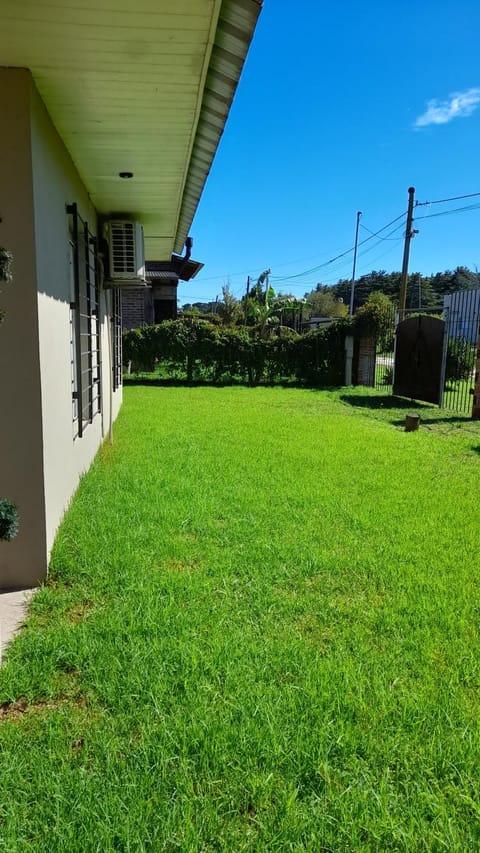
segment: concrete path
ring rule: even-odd
[[[25,618],[29,601],[33,594],[34,590],[22,590],[20,591],[10,591],[4,592],[0,591],[0,664],[6,647],[20,627]]]

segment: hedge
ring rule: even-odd
[[[180,319],[124,332],[124,364],[131,363],[131,371],[151,373],[160,367],[163,373],[192,382],[200,380],[216,383],[239,381],[252,385],[296,380],[315,386],[344,384],[345,335],[353,329],[349,320],[340,320],[323,329],[301,335],[282,327],[271,338],[263,339],[256,336],[246,327],[218,327],[201,320]]]

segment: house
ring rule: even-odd
[[[320,329],[326,328],[332,324],[337,318],[333,317],[313,316],[306,321],[302,323],[302,331],[312,331]]]
[[[171,261],[145,261],[145,274],[146,286],[122,289],[122,329],[130,329],[177,318],[177,290],[179,280],[188,281],[192,278],[203,268],[204,264],[191,260],[187,251],[184,257],[180,257],[173,255]]]
[[[0,329],[0,495],[17,503],[20,517],[19,534],[10,542],[0,542],[0,589],[38,585],[46,576],[50,552],[57,528],[81,477],[110,431],[121,405],[121,292],[148,287],[143,257],[169,265],[169,288],[176,285],[171,256],[182,256],[191,223],[223,130],[260,11],[261,0],[139,0],[80,4],[72,0],[19,0],[2,4],[0,54],[0,244],[14,254],[14,280],[0,295],[6,318]],[[163,312],[153,299],[153,311]]]
[[[476,344],[478,339],[478,334],[480,315],[480,289],[469,289],[447,294],[444,297],[443,313],[448,329],[450,338],[460,338],[471,344]]]

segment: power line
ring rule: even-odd
[[[449,198],[431,201],[419,202],[418,201],[415,203],[415,207],[428,205],[435,204],[446,203],[452,201],[462,200],[467,198],[471,198],[480,196],[480,192],[475,192],[477,193],[472,193]]]
[[[415,221],[430,218],[450,215],[454,213],[465,211],[475,210],[480,209],[480,204],[476,204],[472,205],[469,205],[436,213],[428,214],[421,216],[415,217]]]
[[[343,279],[341,275],[341,270],[346,268],[346,263],[341,263],[328,272],[334,273],[333,277],[329,277],[326,279],[322,279],[321,283],[328,286],[334,284],[342,280],[350,280],[347,274]],[[380,239],[369,246],[359,253],[359,259],[362,263],[362,266],[365,267],[365,263],[364,259],[367,254],[376,249],[382,244],[382,237]],[[383,238],[383,240],[390,240],[396,244],[401,241],[404,237],[394,238],[390,236],[404,227],[403,222],[395,228],[390,231],[388,237]],[[396,248],[396,246],[390,246],[383,252],[372,259],[369,263],[374,263],[388,254]],[[318,282],[300,282],[297,284],[304,288],[311,285],[315,286]],[[285,280],[283,279],[275,283],[280,284]],[[295,287],[296,283],[290,286]],[[363,244],[368,241],[364,240]]]
[[[285,281],[289,281],[309,275],[313,275],[322,269],[349,255],[355,250],[353,246],[330,259],[314,267],[299,273],[288,276],[275,275],[271,275],[270,279],[278,284]],[[229,278],[233,278],[242,275],[250,275],[251,279],[255,279],[255,274],[262,271],[262,267],[253,271],[249,270],[245,270],[233,273],[227,273],[211,277],[201,278],[201,284],[212,281],[228,281]],[[406,215],[406,212],[404,212],[375,232],[372,232],[368,229],[370,236],[359,242],[359,247],[370,241],[374,237],[380,234],[393,224]],[[272,267],[276,267],[289,266],[296,261],[290,261],[277,265],[273,264]],[[240,288],[236,288],[235,292],[243,292],[243,286]],[[389,237],[379,239],[390,239]]]
[[[312,275],[346,257],[354,251],[354,246],[342,252],[330,259],[314,267],[299,273],[288,276],[272,275],[269,277],[278,284]],[[381,241],[391,240],[396,242],[403,239],[389,236],[380,236],[388,227],[406,215],[404,212],[381,228],[373,232],[361,222],[361,227],[368,232],[370,236],[360,242],[359,247],[376,237]],[[447,203],[454,201],[470,198],[480,197],[480,192],[476,192],[443,199],[415,203],[415,207]],[[202,278],[202,284],[211,281],[224,281],[237,276],[249,274],[253,280],[257,272],[261,272],[261,268],[257,268],[253,273],[246,270],[238,272]],[[416,220],[448,215],[459,212],[479,209],[480,205],[469,205],[451,210],[415,217]],[[362,257],[378,244],[374,244],[361,254]],[[289,266],[297,261],[289,261],[277,266]],[[345,263],[335,267],[338,271],[345,267]],[[232,293],[243,292],[243,287],[237,288]],[[306,282],[302,282],[300,286],[305,287]],[[391,234],[395,233],[399,228],[393,230]],[[156,235],[149,238],[157,239]]]
[[[279,277],[272,275],[271,278],[275,280],[287,281],[299,278],[304,276],[313,274],[330,265],[336,261],[350,254],[354,251],[354,246],[327,261],[313,268],[291,276]],[[361,241],[358,246],[361,246],[373,239],[373,237],[377,236],[388,228],[397,221],[405,216],[406,212],[403,212],[385,225],[376,232],[372,232],[370,236]]]
[[[380,260],[384,257],[389,254],[396,249],[396,246],[390,246],[385,249],[386,250],[372,259],[369,259],[369,265],[374,264],[379,260]],[[363,268],[367,267],[364,263]]]
[[[403,239],[403,237],[379,237],[379,240],[385,241],[387,240],[391,240],[398,241]],[[360,222],[360,227],[361,227],[373,236],[378,236],[378,232],[373,232],[361,223]],[[403,228],[403,222],[402,225],[397,228],[392,232],[390,233],[394,233],[400,229],[398,228]]]
[[[369,246],[360,253],[362,257],[369,252],[374,249],[381,244],[384,240],[391,241],[397,243],[403,240],[403,233],[401,237],[394,237],[390,236],[401,230],[404,231],[405,226],[403,222],[401,224],[389,232],[388,236],[384,238],[379,237],[377,241]],[[365,242],[367,241],[362,241],[362,246]]]

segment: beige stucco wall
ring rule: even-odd
[[[111,366],[107,332],[106,295],[101,297],[102,411],[85,430],[83,436],[74,440],[72,421],[70,330],[71,277],[67,204],[75,201],[83,218],[88,221],[92,232],[96,231],[96,214],[72,162],[53,126],[27,71],[0,70],[0,103],[6,98],[13,116],[7,136],[0,134],[0,187],[4,188],[3,170],[10,179],[6,207],[2,199],[0,241],[15,253],[15,278],[6,299],[0,297],[9,317],[0,331],[0,410],[0,448],[4,434],[9,437],[8,477],[3,475],[3,459],[0,468],[0,495],[17,500],[21,514],[20,535],[10,543],[0,542],[0,587],[24,586],[38,582],[45,574],[55,533],[82,474],[89,466],[108,429],[110,397]],[[117,415],[121,402],[121,390],[113,395],[113,417]],[[8,412],[3,404],[5,391],[15,402],[13,412]],[[6,390],[4,364],[9,364]],[[24,191],[19,197],[17,186],[19,182]]]
[[[29,108],[30,96],[30,74],[24,70],[13,71],[0,69],[0,101],[2,112],[0,142],[0,244],[11,250],[14,256],[14,282],[8,286],[0,285],[0,301],[6,312],[6,319],[0,327],[0,495],[16,502],[20,509],[21,523],[19,535],[12,543],[0,542],[0,587],[25,586],[39,581],[46,573],[46,542],[43,468],[41,403],[37,298]]]
[[[59,522],[82,473],[87,470],[108,429],[111,369],[107,335],[105,293],[101,296],[102,340],[102,411],[85,430],[81,439],[73,440],[70,353],[70,303],[72,299],[67,204],[76,201],[81,218],[88,222],[91,231],[96,234],[96,212],[70,158],[53,126],[41,100],[32,85],[31,98],[31,125],[38,297],[39,339],[42,396],[43,442],[47,539],[47,549],[51,548]],[[122,395],[120,390],[114,396],[114,417],[118,411]]]

